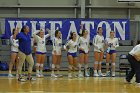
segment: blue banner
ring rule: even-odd
[[[62,32],[62,37],[63,39],[67,39],[69,36],[70,32],[74,32],[79,33],[80,29],[80,25],[83,24],[84,29],[86,29],[89,33],[91,41],[92,40],[94,36],[95,34],[96,36],[97,29],[98,27],[102,27],[103,29],[103,34],[105,38],[108,37],[109,37],[110,31],[115,31],[115,35],[122,40],[128,40],[130,36],[129,31],[129,20],[127,19],[86,19],[80,18],[76,19],[72,18],[48,18],[50,19],[46,18],[6,18],[5,21],[5,36],[9,38],[11,35],[13,27],[14,28],[20,27],[19,28],[21,29],[23,25],[28,25],[30,29],[31,34],[31,36],[33,32],[41,29],[46,30],[44,29],[49,28],[51,31],[51,35],[52,39],[54,37],[54,33],[57,28]]]

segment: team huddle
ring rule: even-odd
[[[88,57],[90,49],[90,40],[88,31],[81,26],[81,29],[79,35],[75,32],[71,32],[69,38],[66,43],[62,47],[62,35],[60,30],[56,30],[54,34],[55,37],[52,40],[53,44],[52,57],[52,62],[51,69],[52,67],[51,77],[55,78],[63,76],[59,73],[60,67],[62,53],[62,49],[63,47],[66,52],[67,50],[67,57],[69,65],[68,66],[68,78],[79,77],[83,77],[82,66],[84,64],[85,73],[84,71],[86,77],[89,77],[88,68]],[[9,67],[9,72],[8,77],[13,77],[12,73],[11,72],[14,62],[17,61],[18,63],[16,67],[17,67],[17,72],[16,76],[17,76],[19,81],[33,80],[37,80],[31,76],[32,71],[34,63],[33,56],[32,58],[31,43],[31,37],[29,33],[29,27],[24,25],[20,32],[18,28],[17,29],[13,29],[13,31],[12,35],[10,39],[11,43],[11,61]],[[120,46],[119,45],[118,38],[115,38],[115,33],[114,31],[110,31],[110,37],[109,37],[105,39],[103,35],[102,34],[103,32],[102,27],[98,27],[97,33],[98,34],[94,36],[93,41],[94,55],[95,62],[94,63],[94,75],[95,77],[102,76],[108,76],[109,74],[109,62],[111,62],[112,70],[111,69],[113,78],[115,75],[115,68],[116,52],[116,48]],[[46,38],[47,38],[51,35],[51,31],[47,29],[47,35],[42,29],[39,31],[34,31],[33,36],[34,39],[37,44],[36,49],[36,65],[35,63],[36,69],[36,77],[44,77],[43,72],[44,63],[46,56],[47,49],[46,48]],[[27,79],[23,78],[22,73],[21,74],[23,64],[26,60],[29,64],[28,75]],[[103,60],[104,52],[106,52],[106,74],[102,74],[101,68],[101,64]],[[55,70],[56,68],[57,72],[56,74]],[[76,72],[78,69],[78,75]],[[78,53],[79,55],[76,54]]]

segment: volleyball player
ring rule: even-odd
[[[16,32],[14,38],[18,39],[19,41],[19,52],[18,53],[19,59],[18,72],[19,76],[18,81],[24,81],[22,82],[26,81],[26,79],[22,77],[21,73],[22,71],[23,63],[25,62],[25,58],[28,63],[29,63],[28,74],[27,80],[32,80],[30,81],[35,80],[37,80],[31,76],[34,63],[33,56],[32,58],[31,43],[31,37],[29,33],[30,31],[29,32],[29,28],[26,24],[25,26],[23,26],[20,33],[17,31]]]
[[[100,76],[104,76],[101,71],[101,64],[103,60],[104,50],[104,36],[102,35],[103,31],[102,32],[102,27],[98,27],[97,35],[95,36],[93,40],[94,50],[94,55],[95,59],[94,66],[94,76],[96,77]],[[98,72],[97,70],[98,68]]]
[[[68,60],[69,64],[68,77],[69,78],[73,78],[73,76],[76,77],[76,75],[75,71],[77,67],[77,53],[76,55],[78,46],[78,41],[77,36],[75,32],[73,32],[70,34],[70,38],[69,39],[71,40],[67,41],[68,42],[64,45],[64,49],[68,52],[67,55]],[[73,70],[73,74],[72,72]]]
[[[61,31],[57,30],[55,32],[55,38],[53,40],[53,45],[52,58],[52,70],[51,77],[58,77],[62,76],[62,74],[61,76],[59,72],[60,68],[60,65],[62,53],[62,36]],[[58,76],[54,73],[55,67],[57,68],[57,72]]]
[[[131,68],[131,70],[126,77],[126,81],[127,83],[131,83],[131,80],[135,74],[136,79],[136,83],[139,87],[140,85],[140,44],[137,45],[129,52],[128,56],[128,60],[130,64]]]
[[[87,71],[88,65],[88,59],[89,45],[89,38],[87,37],[88,33],[87,30],[82,30],[82,33],[80,38],[79,39],[79,62],[80,60],[79,65],[79,72],[78,76],[81,77],[83,77],[83,75],[81,71],[82,64],[84,63],[85,72],[85,76],[87,76],[88,78],[89,75]]]
[[[13,38],[13,35],[15,35],[15,31],[18,30],[19,30],[19,28],[15,29],[14,27],[12,34],[11,38],[10,36],[11,50],[11,55],[9,67],[9,72],[8,77],[12,78],[13,76],[11,72],[14,64],[16,61],[16,75],[18,78],[18,60],[19,62],[18,57],[18,53],[19,41]]]
[[[115,32],[113,31],[110,32],[110,37],[108,38],[106,38],[106,44],[107,48],[106,55],[106,76],[109,76],[109,72],[110,74],[109,69],[109,63],[111,60],[112,64],[112,75],[114,78],[115,74],[115,68],[116,54],[116,48],[120,46],[119,45],[118,38],[115,38],[114,34],[115,36]]]
[[[39,32],[37,30],[33,35],[33,36],[37,44],[36,51],[36,58],[37,62],[36,63],[36,77],[44,77],[43,72],[44,63],[46,56],[46,38],[47,38],[51,35],[47,34],[45,35],[44,31],[41,29]],[[37,34],[38,33],[38,36]]]

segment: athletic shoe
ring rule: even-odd
[[[59,74],[57,74],[57,77],[63,77],[63,75]]]
[[[36,74],[36,77],[39,78],[41,77],[40,74]]]
[[[22,77],[21,77],[17,79],[19,80],[18,81],[22,82],[26,82],[26,79]]]
[[[36,78],[31,77],[29,78],[28,76],[27,80],[34,81],[36,81]]]
[[[84,74],[80,73],[79,72],[78,77],[82,78],[84,76],[82,75]]]
[[[131,82],[125,79],[124,78],[124,83],[129,84],[131,84]]]
[[[94,77],[98,77],[100,76],[96,73],[94,73]]]
[[[106,76],[110,76],[110,71],[107,71],[106,74]]]
[[[84,75],[87,77],[91,76],[87,73]]]
[[[107,76],[101,73],[97,74],[102,77]]]
[[[15,77],[11,74],[8,74],[9,79],[10,78],[11,78]]]
[[[75,79],[76,77],[77,79],[78,75],[74,73],[72,74]]]
[[[85,76],[87,77],[91,76],[86,72],[85,71]]]
[[[70,72],[68,75],[68,78],[72,78],[72,74]]]
[[[40,77],[43,78],[45,76],[42,74],[40,74]]]
[[[112,77],[115,77],[115,72],[112,72]]]
[[[56,74],[51,74],[52,79],[53,78],[57,78],[59,76],[54,75]]]

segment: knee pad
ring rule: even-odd
[[[109,63],[106,63],[106,65],[109,65]]]
[[[80,69],[82,66],[81,64],[78,65]]]
[[[100,65],[103,63],[101,62],[97,63]]]
[[[95,61],[94,64],[98,65],[99,64],[98,61]]]
[[[39,67],[40,65],[40,63],[36,63],[36,66]]]
[[[44,65],[45,64],[40,64],[40,67],[43,67]]]
[[[112,63],[112,66],[115,66],[115,63]]]
[[[72,71],[73,66],[71,65],[69,65],[69,69],[71,69]]]

